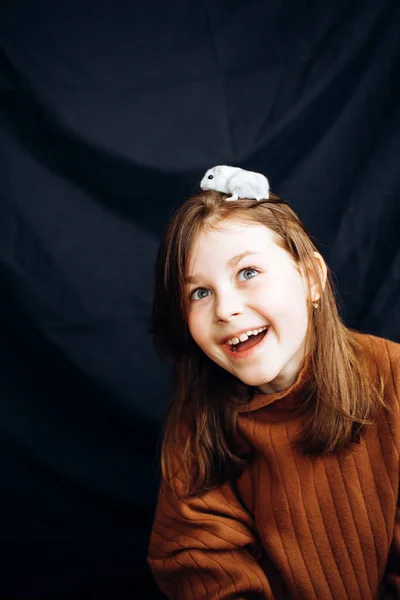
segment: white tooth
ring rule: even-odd
[[[240,340],[238,339],[240,338],[234,337],[236,338],[232,338],[232,344],[236,345],[237,344],[238,344]]]
[[[253,335],[254,332],[250,330],[251,331],[247,331],[246,334],[248,336]]]
[[[228,340],[227,344],[228,342],[228,345],[232,345],[233,344],[232,340]]]
[[[240,341],[243,342],[249,339],[247,334],[245,333],[244,333],[239,336]]]

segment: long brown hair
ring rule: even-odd
[[[225,194],[207,190],[189,198],[176,212],[170,222],[161,244],[157,259],[152,322],[152,330],[157,351],[174,365],[175,377],[174,388],[165,425],[161,456],[162,474],[167,481],[173,479],[176,465],[177,444],[181,445],[180,453],[189,495],[199,495],[239,473],[251,460],[251,455],[241,451],[236,428],[237,406],[249,401],[251,390],[233,376],[212,362],[196,345],[190,336],[185,315],[185,280],[188,258],[193,242],[201,231],[208,227],[215,227],[227,217],[262,224],[274,232],[278,244],[286,250],[303,273],[313,274],[322,292],[316,311],[309,300],[309,322],[306,347],[310,350],[310,377],[307,400],[304,404],[304,425],[299,446],[305,454],[316,455],[342,451],[351,443],[359,440],[363,427],[368,424],[376,408],[383,403],[382,391],[370,379],[367,365],[357,353],[357,344],[350,330],[345,327],[339,315],[329,271],[327,281],[323,282],[315,257],[316,248],[295,212],[275,194],[270,194],[270,201],[262,202],[244,199],[227,203]],[[309,292],[310,284],[306,276]]]

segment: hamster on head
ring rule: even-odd
[[[203,190],[208,190],[212,189],[224,193],[229,193],[227,181],[232,175],[241,170],[239,167],[233,167],[225,165],[219,165],[214,167],[207,170],[201,181],[200,186]]]
[[[262,174],[242,169],[238,167],[233,167],[225,165],[219,165],[207,170],[201,181],[200,186],[203,190],[209,190],[211,189],[232,195],[227,200],[235,200],[239,198],[247,198],[260,200],[269,198],[269,183],[266,177]]]

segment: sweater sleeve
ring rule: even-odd
[[[183,481],[175,481],[173,487],[162,482],[150,541],[148,561],[156,581],[162,591],[168,598],[176,600],[209,600],[246,599],[259,600],[272,598],[271,590],[265,574],[256,558],[258,544],[252,528],[252,518],[236,496],[231,485],[225,484],[197,498],[183,498],[174,488],[180,488]]]
[[[390,587],[391,598],[395,598],[400,600],[400,487],[399,489],[393,536],[389,556],[386,580]],[[388,353],[391,358],[390,363],[390,376],[387,378],[392,381],[393,387],[393,395],[395,399],[393,414],[396,417],[397,445],[400,452],[400,345],[391,343],[388,349]]]
[[[393,597],[400,599],[400,505],[398,504],[397,508],[394,532],[391,548],[388,571],[387,580],[391,587],[395,590],[397,595]]]

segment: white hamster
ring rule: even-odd
[[[208,190],[212,189],[218,191],[231,194],[227,201],[231,201],[243,198],[256,199],[257,201],[269,198],[269,183],[267,178],[263,175],[259,173],[245,170],[238,167],[234,167],[225,165],[219,165],[207,170],[201,181],[200,186],[203,190]]]

